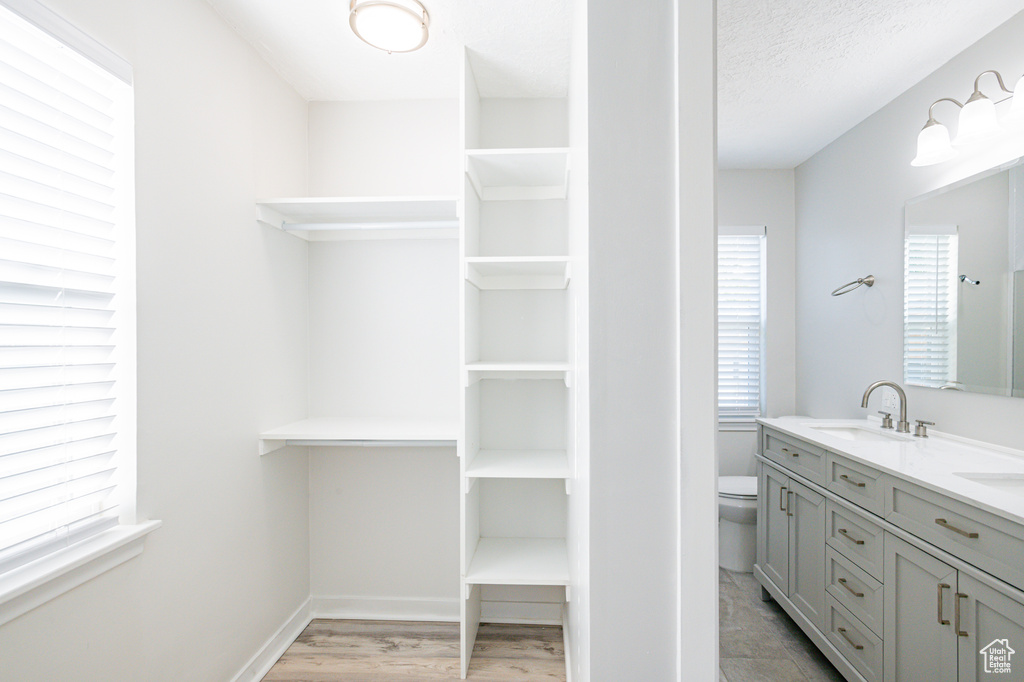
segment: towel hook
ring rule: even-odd
[[[867,277],[861,278],[841,286],[831,292],[831,296],[838,296],[852,291],[862,285],[866,285],[868,287],[872,287],[875,282],[875,279],[873,275],[868,275]]]

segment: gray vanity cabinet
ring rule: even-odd
[[[760,489],[766,493],[759,496],[759,512],[767,522],[760,525],[758,539],[761,568],[810,622],[820,629],[824,626],[825,592],[824,538],[825,534],[825,497],[772,467],[761,463],[760,468]]]
[[[885,561],[884,626],[886,637],[884,656],[884,679],[888,682],[927,680],[959,682],[980,682],[998,675],[997,679],[1024,681],[1024,650],[1019,657],[1014,647],[1024,643],[1024,603],[1012,594],[1012,589],[1001,591],[888,533],[885,538]]]
[[[958,598],[960,602],[959,671],[959,682],[980,682],[993,679],[1024,681],[1024,635],[1024,601],[1008,594],[1009,590],[1001,592],[962,571],[958,575]]]
[[[957,682],[958,642],[953,626],[954,595],[957,588],[957,571],[947,564],[886,532],[885,543],[883,614],[885,641],[883,656],[883,674],[885,682]]]
[[[765,426],[758,458],[759,491],[757,563],[753,571],[767,593],[778,601],[850,682],[983,682],[990,679],[1024,681],[1024,525],[829,450]]]

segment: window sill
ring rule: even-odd
[[[161,521],[147,521],[138,524],[117,526],[52,554],[10,571],[0,576],[0,626],[86,582],[142,553],[144,540],[147,535],[161,525]]]
[[[729,420],[731,421],[719,420],[718,429],[721,432],[735,432],[756,431],[758,426],[758,425],[753,417],[748,420]]]

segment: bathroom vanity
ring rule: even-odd
[[[1024,680],[1024,453],[932,432],[927,439],[883,429],[876,420],[822,420],[788,417],[759,420],[757,558],[754,573],[763,590],[783,607],[848,680],[962,682],[987,679]]]

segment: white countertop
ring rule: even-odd
[[[917,438],[910,434],[898,434],[891,430],[881,429],[879,420],[871,418],[864,420],[831,420],[792,416],[788,417],[757,419],[759,423],[908,481],[941,493],[1015,522],[1024,524],[1024,451],[1007,448],[961,438],[929,429],[929,438]],[[814,428],[816,426],[851,427],[889,436],[894,440],[870,441],[852,440]],[[990,485],[956,475],[958,473],[988,475],[1003,487]]]

